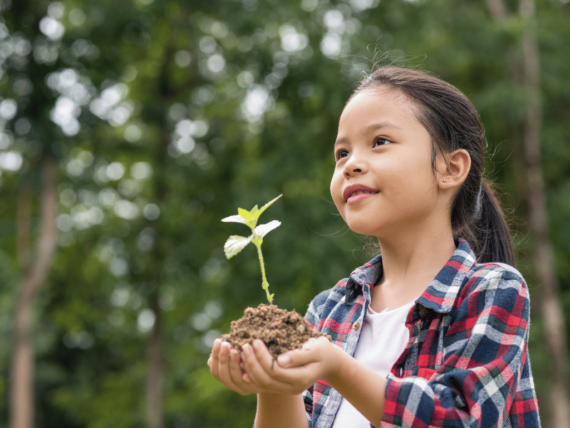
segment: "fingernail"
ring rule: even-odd
[[[257,339],[253,341],[253,346],[256,350],[260,348],[260,345],[261,341]]]
[[[245,353],[247,356],[251,355],[251,350],[250,346],[246,344],[246,345],[243,346],[243,349]]]
[[[289,356],[285,355],[280,355],[278,358],[278,363],[282,366],[286,366],[291,360],[291,358]]]

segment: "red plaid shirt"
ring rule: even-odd
[[[415,428],[434,427],[499,427],[530,428],[540,427],[538,407],[528,352],[529,313],[530,307],[528,289],[523,277],[514,267],[501,263],[478,264],[466,240],[455,241],[458,248],[408,313],[406,325],[411,335],[407,346],[388,374],[382,427],[402,426]],[[373,288],[382,276],[381,254],[353,272],[349,278],[340,281],[331,289],[322,292],[313,299],[305,317],[315,329],[331,335],[333,342],[350,355],[354,356]],[[328,428],[332,426],[342,398],[339,393],[324,381],[318,381],[303,394],[309,425],[313,428]]]

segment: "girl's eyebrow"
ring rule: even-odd
[[[389,122],[381,122],[373,124],[365,128],[364,133],[365,134],[373,130],[375,130],[381,128],[389,127],[397,129],[401,129],[400,127],[393,124]],[[344,142],[348,140],[349,139],[345,137],[341,137],[335,141],[335,146]]]

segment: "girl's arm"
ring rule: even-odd
[[[250,354],[249,369],[256,381],[256,384],[246,375],[242,371],[240,365],[241,359],[238,351],[232,349],[229,343],[216,339],[213,346],[211,355],[208,361],[208,365],[215,378],[226,386],[242,395],[257,393],[258,397],[258,404],[256,417],[255,428],[309,428],[302,395],[297,391],[292,391],[284,394],[279,392],[291,386],[271,379],[259,363],[252,358],[255,352],[251,346],[245,344],[243,358]],[[266,353],[264,363],[277,366],[265,347]]]
[[[243,356],[245,373],[243,378],[265,389],[279,390],[281,387],[283,392],[300,393],[319,379],[325,380],[369,420],[375,427],[379,427],[383,412],[384,392],[386,385],[386,379],[364,366],[323,337],[306,343],[301,351],[287,353],[289,360],[284,356],[278,357],[278,364],[274,362],[270,353],[261,341],[254,341],[255,353],[246,344]],[[269,395],[259,394],[258,409],[258,417],[255,428],[276,427],[279,422],[284,423],[283,427],[307,427],[306,417],[303,425],[299,421],[301,416],[305,414],[304,404],[301,395],[283,395],[273,394]],[[260,415],[264,417],[262,426],[259,419]],[[285,383],[286,387],[276,386]]]
[[[302,396],[301,394],[294,395],[284,394],[258,393],[257,408],[256,418],[254,428],[309,428]]]

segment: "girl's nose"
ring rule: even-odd
[[[344,175],[346,176],[344,177],[348,177],[352,175],[351,173],[345,170]],[[357,168],[353,170],[353,173],[358,173],[362,172],[361,169],[359,169]]]
[[[363,173],[366,169],[365,161],[361,158],[356,158],[353,153],[345,164],[344,173],[343,175],[348,178],[350,176],[359,173]]]

